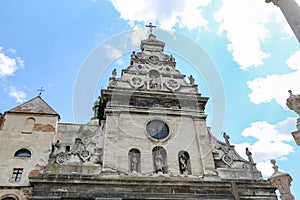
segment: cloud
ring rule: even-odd
[[[109,58],[116,59],[120,57],[121,55],[122,57],[122,53],[121,50],[118,49],[113,46],[109,45],[105,45],[104,48],[105,46],[106,53]]]
[[[1,47],[0,48],[0,78],[4,78],[4,77],[13,75],[16,70],[24,67],[24,61],[19,57],[17,57],[6,55],[4,51],[2,50],[5,48]],[[12,49],[8,49],[7,52],[7,53],[12,54],[14,54],[16,51]]]
[[[251,89],[251,93],[249,95],[250,101],[256,104],[272,102],[270,101],[274,100],[285,109],[287,109],[286,100],[289,96],[288,91],[290,89],[296,94],[300,94],[300,86],[299,82],[300,72],[300,49],[298,51],[292,54],[286,62],[287,66],[293,71],[286,74],[281,74],[269,75],[264,78],[258,78],[247,82],[248,87]]]
[[[275,124],[270,124],[265,121],[261,121],[252,123],[251,126],[243,130],[242,136],[247,137],[251,137],[257,140],[257,141],[251,144],[246,142],[240,144],[236,144],[236,149],[245,159],[245,148],[248,147],[252,153],[258,169],[261,170],[264,176],[269,176],[273,173],[271,164],[269,164],[271,159],[276,159],[280,160],[285,159],[287,155],[293,152],[293,146],[286,142],[293,141],[293,138],[290,133],[295,130],[296,118],[289,117],[282,121],[278,122]]]
[[[270,56],[270,54],[263,51],[261,47],[261,42],[265,40],[270,33],[266,26],[269,22],[276,21],[280,22],[280,24],[287,24],[282,22],[285,20],[279,8],[266,3],[262,0],[257,1],[247,0],[241,0],[237,1],[231,0],[223,0],[222,6],[220,8],[214,15],[216,21],[220,23],[218,31],[219,34],[225,33],[225,34],[229,41],[227,47],[228,51],[232,53],[234,61],[236,61],[241,67],[241,69],[245,70],[251,67],[257,67],[263,64],[264,60]]]
[[[126,20],[131,27],[135,27],[147,23],[152,22],[156,24],[161,28],[166,29],[172,29],[176,25],[182,28],[195,29],[206,28],[209,22],[204,18],[202,14],[201,7],[207,6],[212,0],[195,0],[191,1],[173,0],[151,0],[153,1],[145,0],[136,1],[134,0],[109,0],[115,8],[120,14],[120,18]]]
[[[16,102],[21,103],[22,103],[26,100],[26,96],[27,96],[25,92],[17,89],[13,86],[11,86],[9,90],[9,96],[16,98]]]

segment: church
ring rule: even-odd
[[[275,192],[276,188],[268,180],[264,180],[261,173],[257,168],[250,151],[245,149],[248,160],[243,159],[235,150],[234,146],[230,142],[230,136],[224,132],[222,142],[214,137],[206,123],[205,106],[209,99],[201,95],[196,84],[193,76],[182,74],[176,67],[176,61],[174,57],[164,52],[165,43],[161,41],[152,32],[140,44],[140,52],[131,52],[130,63],[118,75],[117,71],[113,70],[106,89],[101,89],[99,96],[93,106],[94,115],[88,124],[60,123],[60,115],[48,105],[40,95],[0,115],[0,152],[1,156],[0,177],[0,200],[45,199],[205,199],[278,199]]]

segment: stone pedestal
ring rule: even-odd
[[[269,177],[269,180],[272,185],[276,186],[280,193],[280,196],[281,200],[293,200],[295,199],[293,195],[291,194],[290,190],[290,186],[292,181],[292,177],[287,173],[282,172],[278,170],[278,166],[276,166],[276,162],[275,160],[271,160],[272,165],[273,163],[273,168],[275,172]]]

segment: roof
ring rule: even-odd
[[[41,97],[42,96],[38,96],[34,98],[12,109],[7,112],[10,113],[24,113],[41,114],[59,115],[58,116],[60,115],[44,101]]]

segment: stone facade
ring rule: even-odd
[[[262,178],[261,172],[257,170],[250,151],[247,149],[248,161],[242,158],[230,143],[229,135],[224,133],[224,143],[214,137],[206,123],[205,105],[209,99],[199,93],[192,74],[187,78],[176,69],[176,62],[173,56],[164,53],[165,44],[159,40],[151,33],[148,39],[141,41],[141,52],[132,52],[130,64],[118,77],[116,70],[113,70],[108,89],[102,89],[99,98],[94,105],[94,116],[88,124],[74,124],[58,123],[59,117],[39,96],[26,103],[7,112],[1,120],[4,124],[0,133],[2,142],[0,151],[6,164],[1,169],[1,180],[3,184],[0,189],[0,199],[9,195],[16,199],[170,199],[277,199],[274,186]],[[13,183],[9,181],[12,175],[14,168],[23,169],[22,177]],[[13,155],[19,148],[24,155],[29,149],[30,157],[17,158]],[[27,194],[22,190],[27,189]]]

